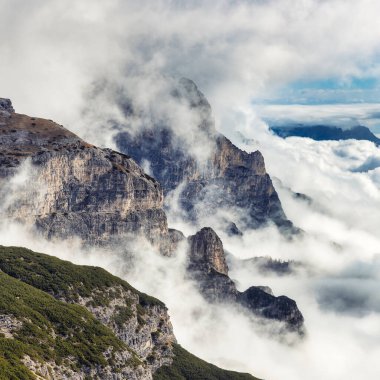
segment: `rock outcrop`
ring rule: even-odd
[[[134,157],[140,163],[149,162],[152,175],[161,183],[165,195],[178,188],[180,193],[179,202],[182,208],[192,220],[196,221],[203,215],[212,215],[224,208],[236,210],[237,217],[233,220],[226,220],[226,230],[234,221],[239,227],[258,228],[269,222],[273,222],[283,230],[292,232],[296,231],[291,222],[286,218],[276,191],[266,170],[262,154],[258,151],[250,153],[241,150],[224,136],[215,130],[210,106],[206,99],[193,82],[182,78],[174,95],[174,99],[179,98],[181,103],[187,102],[189,112],[196,114],[200,124],[187,132],[194,135],[194,144],[204,145],[204,151],[209,151],[207,157],[195,155],[184,137],[175,131],[182,126],[169,127],[162,124],[134,132],[125,127],[116,135],[115,140],[119,150]],[[128,106],[129,116],[133,111],[133,103]]]
[[[295,301],[285,296],[274,297],[272,290],[268,287],[262,286],[253,286],[242,292],[238,291],[235,284],[228,275],[228,267],[225,259],[225,255],[222,242],[214,231],[210,228],[203,228],[194,235],[189,237],[188,266],[190,274],[197,284],[202,294],[211,302],[230,303],[241,306],[247,309],[255,315],[264,318],[284,322],[287,330],[297,332],[303,335],[303,328],[304,318],[299,310]]]
[[[199,270],[205,272],[214,271],[228,276],[228,267],[225,259],[222,241],[220,239],[217,235],[211,228],[205,227],[194,235],[189,237],[190,249],[191,254],[189,267],[191,271]]]
[[[14,110],[11,102],[10,99],[0,98],[0,115],[9,117],[13,112],[14,114]]]
[[[70,238],[78,236],[89,244],[108,244],[114,239],[127,236],[131,234],[144,236],[154,244],[160,247],[163,254],[168,252],[168,230],[165,212],[163,210],[163,194],[159,183],[144,172],[130,157],[108,149],[101,149],[87,143],[66,129],[52,121],[19,114],[13,112],[9,115],[0,114],[0,174],[1,188],[7,201],[2,211],[16,220],[33,223],[48,238]],[[2,107],[8,111],[13,109],[7,100]],[[17,174],[19,179],[16,184],[11,181]]]

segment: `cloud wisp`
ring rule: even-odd
[[[2,95],[13,98],[17,108],[29,114],[52,118],[81,132],[81,111],[89,101],[86,90],[90,84],[103,79],[128,77],[146,81],[162,76],[189,77],[200,85],[215,108],[217,115],[253,99],[260,100],[280,87],[296,80],[336,77],[343,81],[353,77],[378,76],[380,71],[377,58],[380,51],[380,31],[377,27],[380,4],[374,0],[349,1],[337,0],[328,1],[306,0],[295,4],[291,0],[277,1],[200,2],[142,1],[137,4],[131,1],[114,0],[106,3],[86,0],[72,1],[69,6],[58,1],[18,1],[1,0],[0,30],[4,40],[0,47],[1,62],[0,66]],[[94,103],[99,118],[118,112],[104,103]],[[142,93],[135,93],[135,98],[149,96],[149,87],[140,86]]]

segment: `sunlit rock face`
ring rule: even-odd
[[[225,259],[222,241],[220,239],[214,231],[210,228],[205,227],[194,235],[189,237],[191,255],[190,256],[190,269],[195,270],[200,270],[208,272],[213,270],[224,275],[228,275],[228,267]]]
[[[188,268],[190,275],[196,282],[201,292],[208,301],[222,303],[231,303],[249,310],[253,315],[276,321],[284,322],[287,330],[303,333],[303,328],[304,318],[299,310],[295,301],[285,296],[276,297],[270,288],[265,286],[253,286],[243,292],[238,291],[234,283],[229,276],[222,242],[214,231],[210,228],[204,228],[188,238],[189,245],[188,256]]]
[[[228,220],[226,224],[233,222],[251,228],[258,228],[272,221],[283,230],[294,232],[294,227],[284,214],[279,198],[270,177],[266,172],[263,155],[258,151],[248,153],[240,149],[224,136],[216,131],[210,105],[192,81],[182,78],[173,96],[180,99],[181,103],[187,102],[189,112],[197,115],[198,125],[189,131],[183,126],[174,126],[170,128],[163,123],[136,131],[128,130],[128,125],[124,126],[115,138],[119,150],[130,155],[140,163],[149,162],[152,175],[161,183],[165,195],[179,187],[179,203],[190,219],[197,222],[202,216],[212,215],[223,208],[234,209],[242,216],[239,220]],[[133,113],[133,104],[128,106],[128,114]],[[186,133],[190,136],[193,143],[189,145]],[[177,132],[182,128],[185,129],[181,133]]]
[[[15,219],[32,223],[49,238],[69,238],[76,236],[91,244],[107,244],[113,239],[131,234],[144,236],[166,253],[168,245],[167,241],[168,231],[166,218],[163,208],[163,194],[159,183],[147,174],[128,156],[106,149],[101,149],[87,143],[63,127],[49,120],[31,117],[13,112],[7,115],[0,113],[0,177],[3,185],[2,190],[9,200],[2,210]],[[11,105],[7,104],[7,110],[11,110]]]

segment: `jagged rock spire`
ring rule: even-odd
[[[190,265],[195,269],[200,268],[208,270],[213,269],[218,272],[228,276],[228,267],[225,258],[223,245],[221,240],[212,228],[208,227],[203,228],[194,235],[189,237],[191,255],[190,256]]]

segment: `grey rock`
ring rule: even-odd
[[[228,258],[228,263],[235,268],[244,268],[258,271],[262,274],[266,275],[266,274],[282,276],[290,275],[296,273],[298,270],[305,269],[304,265],[297,261],[289,260],[282,260],[274,259],[270,257],[265,257],[261,256],[248,259],[239,260],[235,258],[230,255]]]
[[[295,301],[285,296],[281,296],[275,297],[270,289],[268,292],[268,287],[260,287],[252,286],[245,291],[238,294],[238,303],[252,311],[254,313],[268,319],[273,319],[285,322],[291,331],[297,331],[303,334],[303,330],[304,318],[299,310]]]
[[[206,161],[201,161],[189,152],[183,139],[175,133],[173,128],[163,125],[157,125],[153,128],[145,128],[137,133],[133,133],[120,127],[121,131],[116,135],[115,140],[119,150],[132,156],[140,163],[148,160],[154,177],[161,183],[165,195],[181,185],[179,201],[189,218],[196,221],[203,215],[212,215],[222,208],[234,208],[241,211],[244,216],[243,223],[250,228],[258,228],[272,221],[283,230],[292,233],[298,231],[286,217],[276,191],[269,176],[266,171],[263,156],[259,151],[248,153],[240,149],[224,136],[215,130],[211,107],[204,96],[192,81],[182,79],[175,94],[181,97],[181,101],[187,101],[191,110],[198,113],[201,120],[195,132],[200,141],[207,143],[210,153]]]
[[[271,320],[276,320],[284,323],[288,331],[295,331],[302,335],[303,331],[304,318],[299,310],[295,301],[285,296],[274,297],[272,290],[266,286],[253,286],[243,292],[238,291],[235,284],[228,275],[228,268],[222,243],[216,233],[210,228],[203,228],[202,230],[193,235],[188,238],[189,243],[188,260],[188,269],[192,277],[196,282],[200,291],[206,299],[212,302],[216,302],[229,303],[238,306],[242,306],[254,315]]]
[[[166,254],[168,234],[166,215],[163,209],[163,194],[159,183],[147,174],[128,156],[106,149],[101,149],[87,143],[61,126],[51,121],[13,113],[12,118],[0,117],[2,124],[0,136],[0,179],[3,183],[9,183],[9,179],[19,172],[23,164],[30,163],[24,185],[16,190],[12,189],[13,195],[17,199],[12,201],[6,212],[16,220],[32,222],[47,238],[70,238],[77,236],[87,243],[94,245],[110,244],[113,239],[122,238],[131,234],[144,236]]]
[[[14,109],[13,107],[10,99],[0,98],[0,115],[4,117],[9,117],[14,113]]]
[[[173,253],[177,250],[180,243],[186,240],[186,239],[184,235],[181,231],[175,229],[169,228],[168,231],[169,236],[168,241],[169,243],[168,252]]]
[[[220,239],[216,233],[209,227],[205,227],[194,235],[188,238],[190,246],[190,253],[189,270],[200,270],[207,273],[213,270],[224,275],[228,275],[228,267],[225,259],[222,241]]]
[[[241,231],[234,222],[231,222],[227,224],[226,231],[229,236],[241,236],[244,234]]]
[[[127,344],[129,348],[136,352],[141,360],[147,362],[147,366],[152,373],[163,365],[170,365],[174,356],[172,346],[176,341],[166,307],[162,304],[151,305],[142,303],[137,293],[127,290],[121,286],[115,286],[107,288],[93,290],[91,296],[84,298],[79,297],[74,302],[87,308],[99,321],[107,326],[114,332],[116,336]],[[68,302],[72,302],[71,298],[67,299],[57,294],[53,295],[62,300]],[[128,318],[119,316],[126,310],[130,310]],[[99,303],[99,300],[108,300],[105,302]]]

